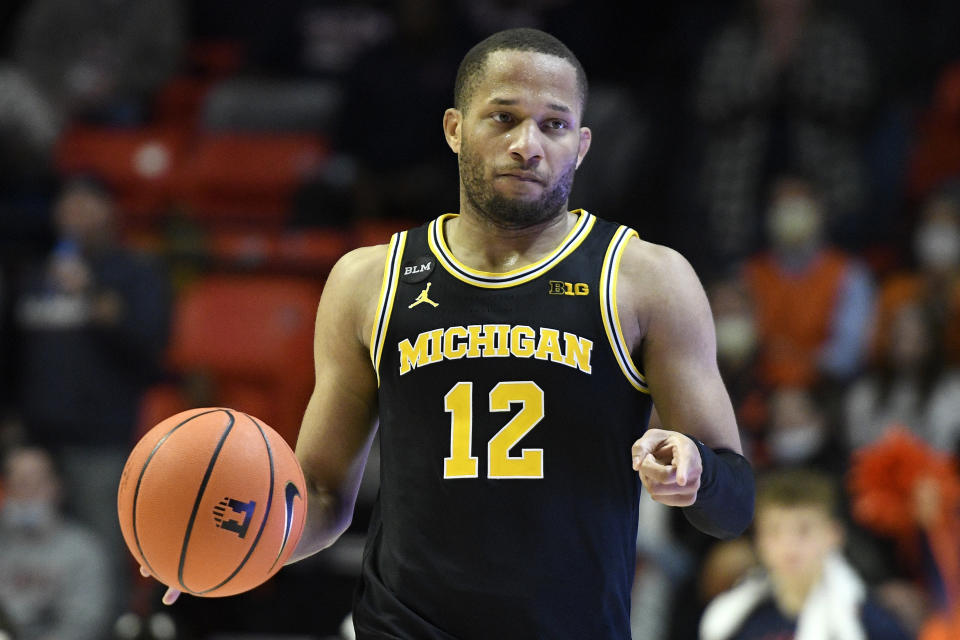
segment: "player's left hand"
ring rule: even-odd
[[[642,437],[633,444],[632,449],[633,468],[637,471],[644,487],[655,501],[670,506],[686,507],[695,503],[699,489],[702,467],[700,453],[695,443],[688,437],[678,432],[661,429],[648,429]]]
[[[174,604],[181,592],[169,586],[162,597],[162,603],[168,606]],[[152,577],[148,569],[141,565],[140,570],[141,575],[147,578]]]

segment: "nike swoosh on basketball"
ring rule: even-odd
[[[293,522],[294,510],[294,498],[302,498],[297,487],[292,481],[288,481],[285,488],[285,518],[283,540],[273,565],[280,559],[289,540]]]

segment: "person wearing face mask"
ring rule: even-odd
[[[872,314],[874,295],[873,279],[868,270],[854,258],[830,246],[825,242],[823,230],[824,216],[823,206],[812,183],[801,177],[783,176],[774,183],[767,219],[770,250],[756,255],[746,262],[744,275],[748,288],[756,303],[759,346],[759,368],[761,381],[770,386],[808,386],[819,382],[846,381],[858,372],[866,348],[865,337]]]
[[[949,183],[930,195],[924,205],[912,239],[912,248],[916,265],[914,269],[892,275],[884,283],[879,294],[872,351],[876,357],[887,351],[896,318],[901,309],[910,305],[918,306],[928,314],[936,326],[936,342],[944,345],[948,364],[960,364],[960,183]]]
[[[18,446],[7,452],[2,465],[4,496],[0,509],[0,599],[17,631],[16,639],[25,640],[57,639],[62,640],[98,640],[104,638],[113,586],[108,568],[107,556],[99,539],[90,531],[64,518],[60,510],[60,481],[50,454],[41,448]]]
[[[804,388],[796,387],[782,387],[773,391],[769,400],[769,418],[762,456],[758,466],[772,468],[786,468],[804,466],[818,469],[832,473],[840,473],[845,463],[845,453],[828,421],[821,397]]]
[[[872,444],[892,425],[907,425],[914,434],[941,451],[955,451],[960,445],[960,369],[948,366],[940,338],[939,325],[928,309],[917,303],[908,303],[898,309],[893,318],[883,350],[874,360],[867,372],[852,385],[844,401],[845,429],[848,443],[852,449]]]
[[[758,331],[754,300],[742,279],[735,275],[725,277],[712,283],[707,289],[716,331],[718,365],[729,392],[745,444],[755,461],[758,452],[756,444],[761,436],[767,420],[767,399],[768,391],[758,378]]]
[[[23,268],[13,309],[13,330],[17,344],[17,406],[32,441],[56,453],[62,469],[69,512],[96,530],[112,552],[111,565],[119,582],[129,575],[115,508],[116,490],[137,422],[142,394],[160,375],[168,332],[171,298],[166,273],[152,257],[126,247],[119,236],[120,215],[109,187],[94,175],[68,177],[51,213],[56,244],[48,256]],[[127,604],[123,589],[117,594],[116,613]]]

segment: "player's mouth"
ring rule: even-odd
[[[532,172],[518,171],[511,171],[507,172],[502,172],[498,174],[498,177],[513,179],[523,182],[528,182],[540,184],[544,182],[538,175]]]

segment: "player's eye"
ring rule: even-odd
[[[559,131],[567,128],[568,124],[564,120],[558,119],[549,119],[544,123],[543,127],[548,130]]]
[[[502,123],[509,123],[513,121],[513,118],[511,114],[506,112],[494,112],[491,117],[497,122]]]

